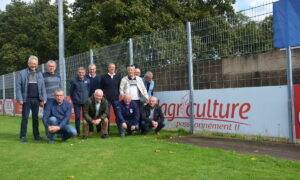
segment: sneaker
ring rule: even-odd
[[[121,133],[120,136],[121,138],[125,137],[125,133]]]
[[[132,135],[135,135],[136,133],[135,129],[134,131],[132,131],[128,134]]]
[[[155,132],[156,135],[160,135],[160,132]]]
[[[55,143],[54,140],[49,140],[48,144],[54,144]]]
[[[44,139],[43,138],[39,136],[40,137],[36,137],[35,140],[38,141],[44,141]]]
[[[20,138],[20,142],[25,143],[27,142],[27,140],[25,136],[24,136]]]
[[[83,140],[87,140],[88,137],[86,136],[84,136],[80,139]]]
[[[102,136],[101,134],[101,138],[105,139],[109,137],[107,134],[103,134]]]
[[[89,136],[93,136],[93,132],[89,132],[88,135]]]

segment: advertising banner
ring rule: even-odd
[[[194,91],[194,114],[195,120],[193,125],[196,132],[202,130],[218,132],[265,136],[289,138],[288,115],[287,86],[270,86],[268,87],[235,88],[221,89],[198,90]],[[154,94],[159,98],[159,103],[161,106],[165,116],[166,128],[177,129],[182,128],[190,130],[189,91],[169,91],[167,92],[159,92]]]

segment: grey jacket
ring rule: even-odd
[[[28,90],[28,75],[30,71],[29,68],[27,68],[22,70],[21,70],[17,78],[16,83],[16,100],[26,102],[27,98]],[[44,80],[43,76],[41,72],[37,72],[37,82],[38,87],[39,99],[41,101],[46,101],[47,99],[46,91],[45,86]]]

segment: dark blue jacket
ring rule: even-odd
[[[94,93],[96,89],[100,89],[101,77],[101,76],[96,75],[94,78],[89,76],[90,75],[86,75],[86,79],[87,77],[90,81],[90,84],[89,97]]]
[[[62,104],[60,105],[53,99],[52,99],[47,102],[47,105],[44,111],[43,120],[45,127],[48,127],[48,123],[47,122],[49,118],[53,116],[57,118],[59,124],[57,125],[61,128],[64,126],[69,124],[70,117],[72,112],[72,107],[71,103],[65,100],[64,100]]]
[[[90,84],[90,80],[86,78],[86,77],[82,80],[77,77],[77,78],[71,81],[70,92],[70,96],[74,104],[85,104],[89,97]]]
[[[133,121],[133,124],[131,125],[137,125],[140,117],[139,109],[136,103],[133,101],[130,103],[128,108],[124,102],[125,101],[120,101],[117,107],[117,116],[121,123],[124,123],[126,119],[126,121]]]
[[[116,75],[113,76],[113,79],[107,74],[103,75],[102,76],[102,77],[100,85],[100,89],[102,89],[107,100],[110,101],[114,101],[118,100],[119,96],[119,89],[121,80],[120,76]]]

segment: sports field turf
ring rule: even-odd
[[[113,126],[111,129],[111,136],[107,139],[101,139],[98,135],[90,138],[86,141],[82,142],[78,139],[74,138],[62,143],[59,139],[52,145],[47,144],[47,142],[38,142],[33,140],[31,126],[31,120],[29,120],[27,136],[28,142],[24,144],[19,142],[19,137],[20,117],[16,117],[0,116],[0,180],[9,180],[14,179],[27,180],[42,180],[46,179],[53,180],[76,179],[80,180],[111,179],[135,179],[139,180],[150,179],[168,179],[172,180],[209,179],[213,180],[224,179],[236,180],[253,179],[300,179],[300,163],[291,161],[272,158],[265,156],[258,156],[239,154],[233,151],[227,151],[216,149],[202,148],[189,145],[172,143],[164,141],[162,137],[167,137],[180,135],[183,131],[175,132],[162,132],[161,136],[152,135],[146,136],[140,135],[128,136],[124,138],[117,137],[117,129]],[[40,132],[44,137],[44,128],[40,122]]]

